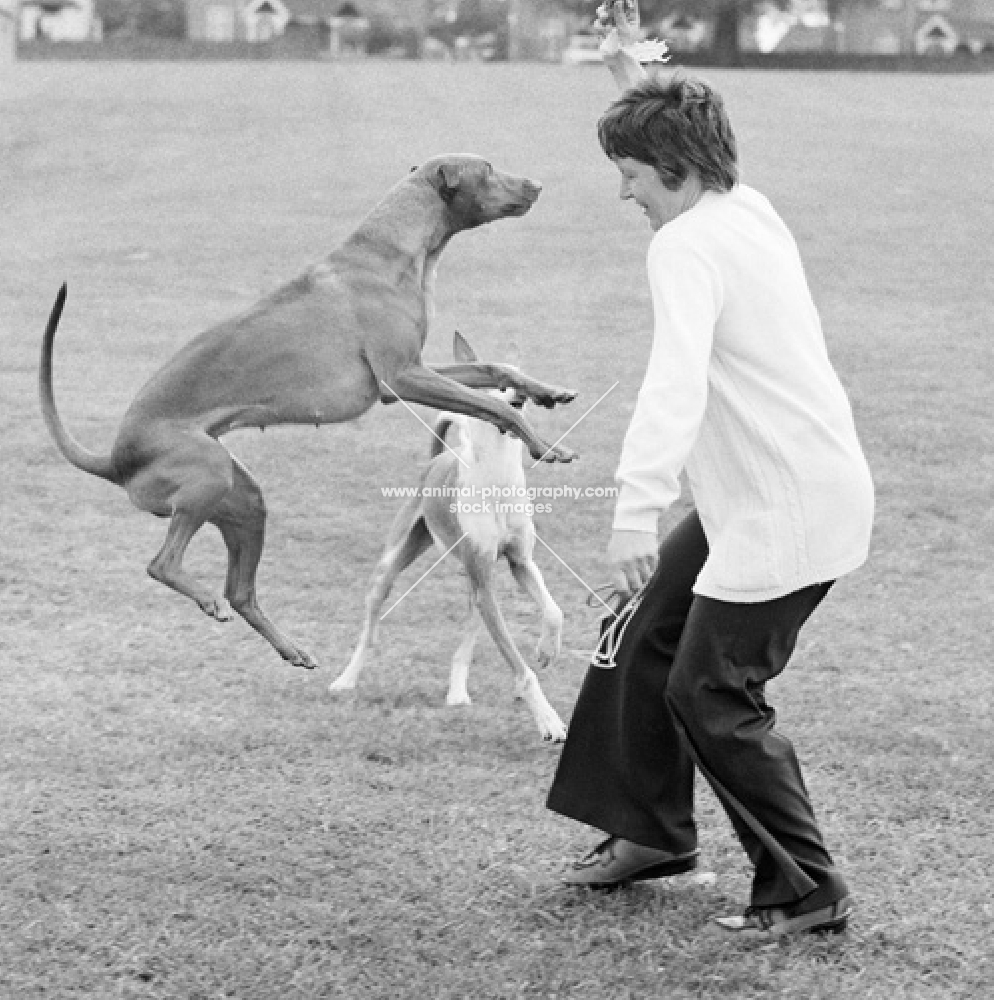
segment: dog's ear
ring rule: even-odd
[[[464,336],[458,331],[454,331],[453,342],[453,355],[456,361],[461,364],[476,363],[478,358],[474,350]]]
[[[461,167],[455,164],[443,164],[438,167],[437,173],[439,184],[439,192],[441,197],[446,203],[450,203],[454,198],[458,190],[461,179]]]

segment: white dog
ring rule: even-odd
[[[539,666],[550,665],[560,653],[563,613],[550,595],[533,557],[535,534],[525,490],[521,440],[483,421],[443,412],[437,419],[429,464],[422,478],[419,494],[408,501],[394,519],[366,599],[366,619],[350,663],[328,690],[340,692],[354,689],[369,649],[376,644],[380,611],[398,575],[435,543],[441,551],[456,555],[467,572],[472,606],[464,636],[452,659],[447,705],[469,705],[467,678],[481,618],[513,672],[515,697],[524,700],[546,742],[564,742],[567,729],[544,695],[534,671],[526,663],[509,634],[494,593],[494,574],[497,561],[504,556],[516,581],[535,601],[542,611],[542,626],[536,654]],[[478,357],[463,337],[456,332],[453,350],[457,363],[475,363]],[[514,407],[525,402],[512,388],[503,391]]]

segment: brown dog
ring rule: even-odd
[[[255,579],[264,544],[265,508],[261,490],[249,472],[217,439],[234,428],[349,421],[376,403],[401,400],[474,416],[520,436],[536,459],[568,461],[575,457],[569,449],[547,445],[506,401],[477,389],[510,387],[547,408],[573,399],[573,393],[527,378],[506,365],[463,364],[434,368],[423,365],[420,357],[429,331],[435,270],[439,256],[453,234],[496,220],[525,214],[541,192],[539,183],[499,172],[478,156],[446,156],[431,160],[397,183],[338,250],[239,316],[205,331],[186,345],[142,389],[126,413],[110,455],[97,456],[80,445],[63,426],[52,396],[52,345],[67,293],[62,286],[44,334],[39,378],[42,414],[59,450],[72,465],[124,487],[137,508],[171,519],[165,542],[147,569],[152,577],[195,601],[207,615],[222,621],[230,618],[227,602],[191,577],[181,563],[193,535],[208,521],[218,526],[228,550],[226,601],[292,665],[314,668],[317,662],[264,616],[256,600]]]

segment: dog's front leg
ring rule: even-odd
[[[462,414],[492,423],[503,431],[513,433],[523,441],[534,459],[550,462],[569,462],[576,458],[576,453],[563,445],[550,445],[543,441],[518,411],[504,400],[475,390],[422,365],[410,365],[380,380],[381,400],[385,403],[401,400]]]
[[[514,695],[525,702],[544,740],[553,743],[562,743],[566,737],[566,728],[558,714],[545,697],[536,674],[525,662],[510,636],[504,619],[497,604],[493,590],[488,586],[479,588],[475,595],[480,614],[500,652],[511,669],[514,682]]]
[[[548,408],[572,402],[576,394],[566,389],[550,385],[527,376],[513,366],[478,362],[430,367],[437,373],[470,388],[485,389],[499,389],[512,388],[521,395],[541,406]]]
[[[536,652],[538,665],[542,667],[548,666],[557,659],[561,651],[561,639],[564,616],[558,605],[552,597],[545,584],[544,579],[538,567],[530,557],[518,559],[509,556],[508,560],[510,569],[516,581],[532,598],[540,608],[542,615],[542,623],[540,636]]]

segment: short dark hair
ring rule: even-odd
[[[598,123],[598,136],[604,152],[611,158],[629,158],[652,165],[668,188],[677,189],[693,169],[707,190],[728,191],[738,182],[737,144],[720,95],[704,81],[677,74],[666,80],[649,80],[628,90],[608,108]]]

